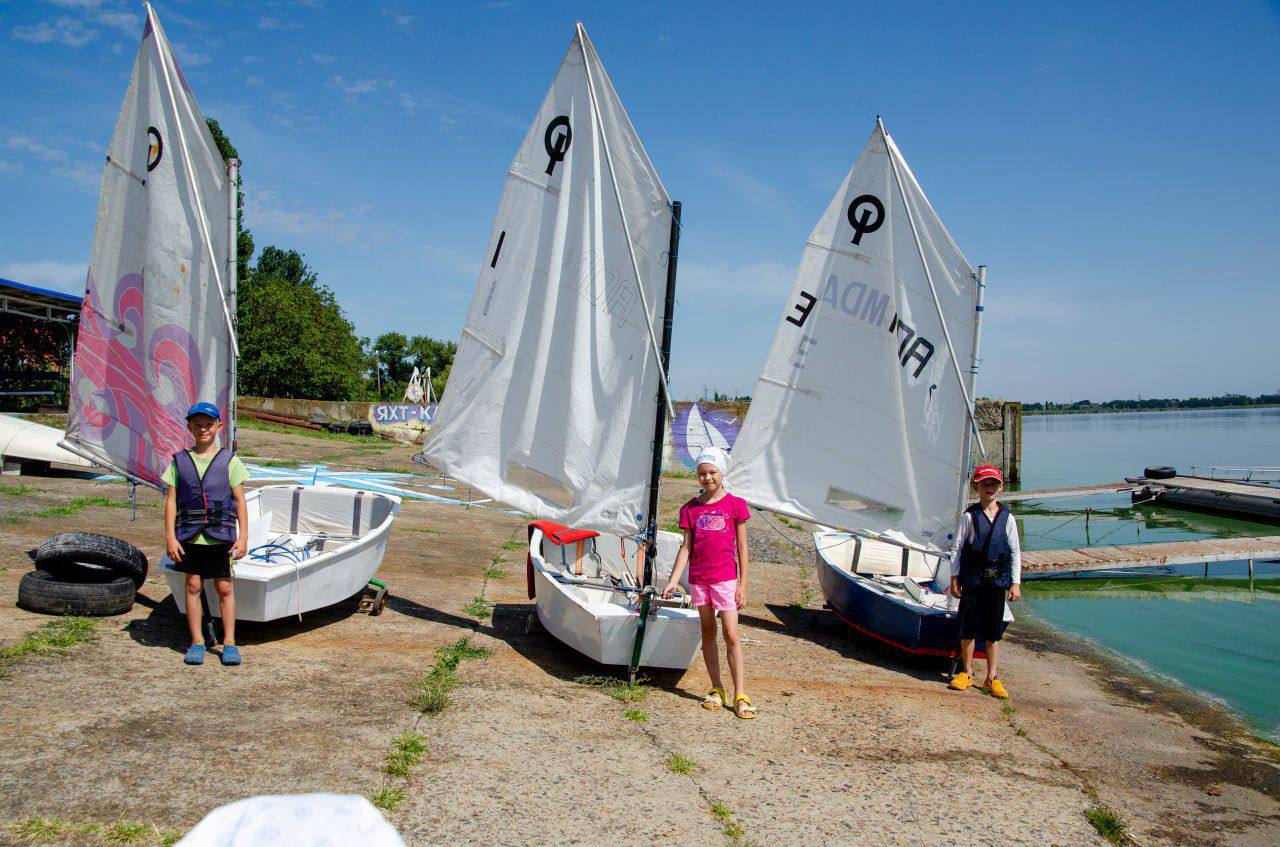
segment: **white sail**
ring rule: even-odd
[[[793,289],[731,458],[729,488],[757,506],[844,529],[900,532],[915,543],[946,547],[956,524],[957,496],[967,464],[966,450],[972,378],[968,371],[975,330],[976,277],[937,216],[890,138],[879,124],[807,241]],[[961,383],[960,362],[967,370]]]
[[[104,166],[98,212],[75,356],[65,446],[85,457],[147,483],[156,484],[172,453],[191,443],[184,422],[185,410],[196,400],[208,400],[227,410],[232,342],[223,291],[230,243],[228,216],[230,186],[226,168],[154,12],[149,9],[147,23]]]
[[[446,389],[423,449],[429,461],[463,482],[535,516],[586,529],[630,536],[647,524],[647,485],[654,441],[655,405],[660,376],[654,337],[663,304],[671,217],[669,200],[581,24],[509,171],[498,213]]]
[[[695,461],[708,447],[713,447],[728,451],[730,446],[727,440],[719,430],[702,415],[699,404],[695,403],[690,407],[686,420],[686,448],[690,461]]]

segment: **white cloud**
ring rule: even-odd
[[[328,54],[311,53],[311,58],[318,63],[327,64],[335,61],[335,56]]]
[[[12,262],[0,267],[0,276],[22,283],[73,293],[82,293],[86,282],[87,262],[65,262],[54,260],[37,260],[25,262]]]
[[[296,21],[290,18],[269,15],[260,17],[258,24],[258,28],[264,30],[291,30],[300,28],[300,24]]]
[[[96,9],[102,5],[103,0],[44,0],[47,4],[65,8]]]
[[[384,243],[392,238],[391,227],[369,221],[375,207],[367,204],[357,204],[344,208],[331,206],[319,207],[312,203],[284,197],[269,189],[260,189],[246,196],[245,219],[249,226],[267,236],[265,243],[275,237],[286,236],[311,240],[321,240],[365,247],[373,243]]]
[[[498,10],[511,9],[515,8],[517,4],[508,0],[495,0],[492,2],[487,2],[483,4],[484,8]]]
[[[411,31],[422,18],[421,15],[405,12],[388,8],[382,8],[382,15],[390,20],[393,26],[405,31]]]
[[[95,193],[99,187],[101,178],[101,169],[100,158],[97,163],[80,158],[74,158],[63,148],[27,135],[15,134],[5,139],[3,146],[17,153],[20,159],[33,160],[48,164],[49,173],[72,182],[89,193]]]
[[[758,177],[742,169],[722,161],[714,164],[707,171],[708,175],[721,181],[734,193],[752,205],[777,209],[790,206],[790,201],[785,193],[777,189]]]
[[[359,79],[349,80],[340,75],[333,75],[330,80],[330,85],[346,94],[353,95],[361,95],[371,93],[383,87],[388,87],[393,84],[389,81],[374,79]]]
[[[5,171],[16,171],[23,170],[21,166],[15,163],[9,162],[4,160],[0,160],[0,172]]]
[[[414,96],[406,92],[402,92],[399,97],[398,103],[408,112],[413,112],[429,108],[433,105],[430,98]]]
[[[732,294],[736,297],[758,297],[779,301],[789,293],[795,279],[796,267],[779,261],[765,260],[741,264],[720,260],[708,263],[683,261],[680,268],[681,286],[686,292],[692,290],[719,293]]]
[[[90,29],[80,20],[68,17],[60,17],[52,22],[46,20],[32,25],[15,27],[12,31],[13,38],[32,43],[42,44],[54,42],[74,47],[80,47],[97,37],[97,31]]]
[[[211,55],[206,52],[189,52],[184,49],[179,49],[180,62],[182,67],[187,68],[197,67],[208,64],[212,61]]]
[[[420,251],[426,258],[429,265],[436,266],[456,273],[467,274],[473,274],[477,271],[480,261],[477,257],[466,255],[452,248],[429,244],[421,246]]]
[[[144,17],[140,14],[125,11],[105,10],[93,15],[93,20],[101,25],[113,28],[130,35],[140,34],[142,30]]]
[[[68,157],[64,150],[41,142],[32,136],[18,134],[10,136],[6,141],[6,146],[10,149],[18,151],[29,157],[33,157],[45,162],[54,162],[61,163],[67,161]]]

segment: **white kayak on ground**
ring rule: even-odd
[[[556,638],[601,665],[631,665],[640,621],[641,592],[636,575],[640,548],[634,539],[569,531],[564,544],[557,544],[542,525],[530,524],[528,573],[539,622]],[[638,666],[687,669],[701,646],[699,613],[688,604],[687,580],[682,580],[687,595],[680,601],[658,601],[646,616]],[[665,585],[682,538],[672,532],[658,532],[659,559],[654,571],[654,584]]]
[[[95,465],[59,446],[65,434],[62,430],[13,416],[0,414],[0,457],[6,470],[12,468],[21,469],[25,466],[43,469],[78,470],[96,471]]]
[[[401,501],[393,495],[335,487],[291,486],[267,486],[246,493],[249,516],[249,555],[234,564],[233,573],[237,620],[263,622],[301,614],[338,603],[360,593],[378,571],[388,543],[392,521]],[[173,561],[164,556],[160,565],[180,612],[186,612],[185,573],[173,570]],[[221,618],[221,608],[212,580],[206,580],[204,589],[211,614]]]

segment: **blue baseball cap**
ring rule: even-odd
[[[186,414],[187,421],[195,415],[204,415],[217,420],[221,419],[219,410],[214,404],[206,402],[197,402],[189,408]]]

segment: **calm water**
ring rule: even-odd
[[[1129,657],[1154,672],[1226,703],[1265,735],[1280,736],[1280,590],[1280,563],[1257,563],[1255,587],[1250,593],[1242,564],[1211,566],[1211,580],[1184,578],[1153,587],[1153,578],[1140,588],[1121,580],[1029,585],[1024,608],[1062,630],[1082,636]],[[1041,489],[1121,481],[1126,476],[1140,475],[1144,465],[1172,465],[1187,472],[1191,465],[1280,465],[1280,409],[1024,417],[1023,432],[1024,489]],[[1015,504],[1025,549],[1047,549],[1253,535],[1280,535],[1277,526],[1142,505],[1131,506],[1127,494]],[[1180,569],[1203,576],[1202,566]]]

